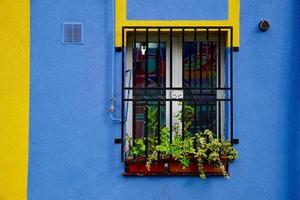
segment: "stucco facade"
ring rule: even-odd
[[[15,41],[0,48],[1,66],[1,96],[9,96],[20,101],[14,102],[1,97],[1,103],[5,109],[1,109],[1,150],[3,154],[0,169],[1,180],[0,199],[57,200],[76,200],[99,199],[103,200],[126,199],[138,200],[161,199],[180,200],[184,199],[279,200],[300,199],[300,176],[298,170],[300,166],[300,135],[300,109],[298,102],[300,95],[298,87],[300,83],[299,55],[299,23],[300,3],[295,0],[266,0],[256,1],[244,0],[240,2],[238,19],[239,39],[235,46],[239,46],[239,51],[234,53],[234,125],[235,137],[241,141],[236,147],[239,152],[240,158],[230,165],[231,180],[226,180],[221,177],[210,177],[204,181],[196,177],[123,177],[124,165],[120,160],[120,146],[114,143],[114,139],[120,137],[120,122],[111,120],[109,110],[111,93],[113,89],[116,99],[120,99],[121,91],[121,53],[115,51],[117,23],[115,26],[114,2],[102,0],[77,0],[45,1],[30,0],[20,5],[16,3],[7,4],[2,10],[10,10],[7,18],[18,15],[23,17],[7,24],[23,24],[25,28],[18,25],[19,34],[25,36],[16,42],[11,36],[12,29],[5,27],[3,34],[8,41]],[[127,0],[127,20],[135,20],[139,23],[149,20],[161,20],[165,23],[175,21],[204,21],[213,25],[229,18],[229,2],[220,0],[206,1],[187,0],[183,1],[175,0],[171,1],[147,0],[143,1]],[[84,23],[84,43],[79,45],[66,45],[62,43],[62,22],[73,22]],[[271,25],[267,32],[261,32],[257,26],[261,19],[267,19]],[[116,117],[120,117],[120,102],[116,101]],[[22,51],[21,58],[8,52]],[[9,72],[8,67],[19,70]],[[21,62],[13,62],[12,56]],[[116,70],[112,77],[112,65]],[[20,122],[10,125],[14,120]],[[116,9],[115,14],[123,11]],[[18,85],[13,87],[17,80]]]

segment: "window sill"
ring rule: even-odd
[[[197,163],[195,160],[191,161],[190,165],[184,169],[183,170],[182,166],[179,161],[172,159],[162,159],[153,163],[151,166],[150,172],[146,167],[146,159],[144,158],[138,158],[136,159],[129,159],[125,161],[125,172],[122,174],[125,176],[199,176],[199,172],[198,170]],[[221,167],[211,165],[211,164],[206,163],[205,165],[204,163],[204,171],[207,176],[223,176],[223,174],[220,168]],[[221,158],[221,160],[224,165],[227,172],[228,172],[228,162],[227,158]]]

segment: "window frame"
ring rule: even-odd
[[[160,43],[165,43],[166,51],[166,61],[165,88],[184,88],[183,83],[183,79],[182,66],[183,50],[182,37],[181,33],[173,34],[172,43],[173,41],[172,50],[173,54],[172,58],[172,62],[174,63],[172,75],[170,73],[170,41],[167,35],[162,33],[160,37]],[[126,66],[125,70],[131,72],[130,77],[128,76],[125,77],[125,83],[131,87],[133,87],[133,81],[134,77],[133,70],[133,49],[134,47],[133,34],[129,34],[127,37],[126,62]],[[216,122],[217,124],[216,131],[222,131],[216,135],[224,137],[224,132],[225,124],[224,120],[221,120],[221,124],[217,122],[219,118],[218,116],[221,112],[221,119],[225,119],[225,109],[223,105],[220,113],[218,110],[220,108],[216,104]],[[132,133],[132,119],[133,107],[131,103],[128,107],[126,119],[126,133]],[[221,62],[221,87],[224,88],[225,86],[225,62],[224,58],[220,58]],[[166,98],[171,98],[170,96],[174,93],[178,96],[185,92],[183,90],[178,90],[166,89]],[[150,33],[148,39],[149,39],[148,44],[153,43],[158,43],[157,37],[157,33]],[[220,48],[221,46],[221,54],[216,56],[225,55],[225,50],[224,48],[226,43],[224,34],[223,36],[222,34]],[[136,33],[136,43],[143,43],[145,39],[144,33]],[[197,33],[197,42],[205,43],[206,39],[204,33]],[[170,117],[169,113],[170,107],[169,103],[166,103],[166,116],[165,121],[170,122]],[[172,113],[174,114],[181,110],[183,106],[179,105],[173,104],[172,109],[173,107]],[[212,35],[209,41],[211,43],[217,43],[218,41],[217,35]],[[194,37],[190,34],[187,36],[185,36],[185,42],[193,42]],[[224,91],[215,91],[218,98],[224,97],[225,95]],[[172,123],[179,123],[179,120],[173,115]],[[133,98],[133,92],[129,92],[129,98]],[[166,123],[166,127],[170,128],[170,123]],[[217,76],[216,80],[218,80],[218,70],[216,70]],[[172,76],[172,87],[170,81],[171,77]],[[217,126],[221,125],[221,126],[220,130]],[[180,127],[181,129],[181,122]]]
[[[135,42],[143,41],[140,35],[136,35],[138,31],[144,32],[146,36],[146,43],[153,42],[166,42],[166,69],[173,65],[177,66],[181,59],[182,65],[183,42],[192,42],[205,40],[208,42],[217,42],[217,49],[218,53],[217,64],[217,71],[223,73],[221,77],[218,74],[216,80],[217,81],[216,96],[218,104],[216,119],[218,125],[221,118],[223,118],[220,113],[225,113],[225,105],[223,111],[219,113],[220,101],[229,101],[230,105],[230,133],[229,137],[232,144],[233,144],[233,101],[233,80],[232,76],[233,64],[233,48],[231,44],[230,48],[226,47],[226,42],[228,45],[227,34],[230,34],[231,39],[230,44],[232,43],[232,27],[179,27],[169,28],[171,27],[123,27],[122,34],[122,101],[122,140],[121,151],[122,161],[124,161],[124,142],[125,113],[125,104],[126,100],[125,93],[127,93],[126,89],[131,87],[126,87],[125,83],[127,80],[126,75],[132,62],[132,49],[133,39],[131,39],[132,35],[136,36]],[[174,86],[174,81],[172,87],[170,87],[170,79],[174,74],[173,72],[171,77],[167,69],[166,76],[166,94],[167,93],[168,84],[171,91]],[[216,128],[219,130],[218,135],[219,139],[224,134],[221,127],[225,126],[225,120],[221,120],[224,122]],[[169,36],[169,40],[159,31],[162,29],[168,29],[171,31],[165,34]],[[218,58],[223,54],[228,57],[229,61],[219,62],[224,59]],[[227,81],[225,77],[230,76],[228,87],[225,86]],[[230,69],[228,73],[225,68],[225,67],[228,63]],[[178,73],[179,79],[182,79],[182,73]],[[183,82],[179,83],[179,87],[183,88]],[[201,32],[205,29],[206,36]],[[196,40],[193,36],[193,31],[197,38]],[[166,116],[166,122],[170,121],[167,118],[168,114]],[[182,36],[180,36],[180,28],[182,31]],[[207,39],[212,37],[214,41]],[[172,46],[172,51],[170,51],[170,46]],[[224,91],[229,91],[230,95]],[[127,118],[127,113],[131,112],[127,110],[126,113]],[[222,36],[221,34],[226,34],[226,36]],[[185,35],[187,31],[190,32],[186,35]],[[133,96],[129,94],[129,98]],[[133,117],[129,116],[129,120]],[[124,30],[129,28],[129,31]],[[158,31],[153,31],[154,28]],[[176,33],[172,31],[177,30]],[[167,126],[171,124],[166,123]],[[210,33],[210,29],[213,31]],[[210,34],[213,34],[213,38]],[[172,43],[170,40],[172,37]],[[231,96],[228,98],[225,96]],[[225,72],[220,71],[221,69]]]

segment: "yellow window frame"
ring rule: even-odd
[[[168,26],[172,27],[189,26],[193,27],[194,26],[198,26],[196,27],[203,26],[229,26],[233,27],[233,47],[239,47],[240,39],[240,0],[228,0],[228,19],[224,20],[126,20],[126,0],[116,0],[115,3],[115,47],[122,47],[122,27],[125,26],[164,26],[164,27]],[[228,37],[228,42],[231,40]],[[227,44],[228,47],[231,44]]]

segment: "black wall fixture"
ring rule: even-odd
[[[269,21],[265,20],[261,20],[259,24],[259,27],[261,31],[265,32],[269,29],[270,25]]]

